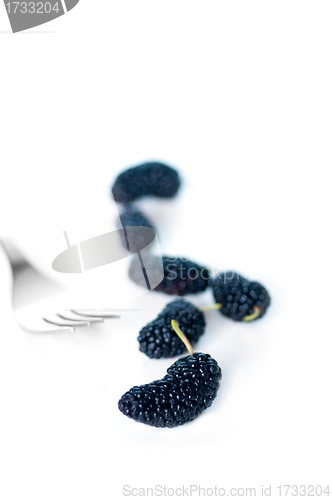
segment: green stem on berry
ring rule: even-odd
[[[222,304],[218,303],[216,303],[211,305],[205,306],[200,310],[203,312],[211,310],[219,310],[223,307]]]
[[[254,320],[257,319],[261,312],[261,311],[260,307],[256,306],[254,306],[253,309],[254,309],[254,313],[243,318],[243,321],[249,322]]]
[[[172,327],[175,332],[179,337],[184,344],[191,355],[194,354],[193,348],[192,347],[189,341],[182,331],[181,330],[176,320],[172,319],[171,322]]]

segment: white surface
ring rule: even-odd
[[[101,233],[114,224],[107,188],[120,169],[147,159],[162,159],[180,168],[185,186],[176,201],[145,201],[140,205],[157,225],[163,252],[189,257],[218,269],[232,268],[267,285],[273,300],[265,319],[251,324],[237,324],[213,312],[208,313],[208,328],[196,348],[215,356],[223,370],[222,388],[212,407],[193,423],[170,430],[149,428],[124,417],[117,409],[117,401],[129,387],[162,377],[171,360],[150,360],[137,350],[137,332],[161,310],[170,297],[151,293],[140,300],[141,311],[90,329],[69,334],[46,336],[29,335],[18,328],[12,318],[9,294],[10,277],[4,256],[0,253],[1,334],[0,339],[0,497],[6,500],[27,498],[53,500],[122,498],[124,484],[133,487],[200,485],[207,487],[256,487],[259,498],[262,485],[273,485],[276,498],[278,484],[323,484],[331,482],[331,243],[331,87],[331,2],[180,2],[91,3],[83,0],[71,13],[38,30],[46,34],[0,34],[1,54],[0,234],[12,236],[43,271],[52,275],[51,260],[66,247],[62,231],[67,230],[70,238]],[[198,305],[212,303],[210,292],[191,298]],[[0,31],[9,30],[4,8],[0,6]]]

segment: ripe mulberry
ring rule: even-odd
[[[270,304],[270,297],[266,289],[259,282],[250,281],[234,272],[230,271],[220,274],[210,280],[210,284],[213,290],[214,298],[217,303],[222,305],[220,312],[224,315],[236,321],[251,321],[263,317]]]
[[[151,358],[169,358],[183,353],[186,348],[184,344],[174,331],[171,325],[172,318],[177,321],[179,326],[191,344],[196,343],[205,330],[205,322],[203,313],[195,306],[191,303],[183,299],[177,299],[168,304],[155,320],[149,323],[141,329],[138,338],[140,346],[140,351],[144,353]]]
[[[119,401],[118,406],[123,414],[139,422],[156,427],[174,427],[193,420],[201,413],[211,405],[217,394],[222,376],[221,370],[216,360],[208,354],[196,353],[181,358],[168,368],[167,373],[161,380],[157,380],[149,384],[135,386],[123,395]]]

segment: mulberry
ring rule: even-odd
[[[156,230],[150,220],[143,215],[143,213],[136,208],[128,204],[120,215],[120,221],[124,230],[121,234],[122,243],[126,248],[132,252],[137,252],[143,249],[149,242],[151,238],[151,234],[145,230],[140,228],[147,227]]]
[[[210,280],[210,284],[213,290],[213,293],[216,303],[223,305],[219,311],[224,315],[236,321],[251,321],[263,317],[270,304],[270,297],[266,289],[259,283],[254,281],[250,281],[234,272],[229,271],[220,274]]]
[[[206,409],[210,407],[217,394],[222,376],[221,370],[216,360],[208,354],[195,353],[181,358],[168,368],[167,373],[161,380],[157,380],[149,384],[135,386],[123,395],[119,401],[118,406],[123,414],[139,422],[156,427],[167,427],[171,428],[193,420]]]
[[[208,286],[210,274],[208,269],[192,261],[179,258],[174,258],[163,256],[162,261],[164,272],[164,278],[158,285],[154,287],[154,291],[159,291],[171,295],[183,296],[189,294],[194,294],[205,291]],[[145,286],[145,280],[142,271],[141,264],[139,259],[136,255],[132,261],[129,270],[129,275],[130,279],[141,286]],[[159,259],[155,256],[150,255],[146,260],[145,265],[151,276],[156,275],[159,270]]]
[[[191,344],[196,343],[205,330],[205,321],[203,313],[191,303],[183,299],[177,299],[168,304],[155,320],[149,323],[141,329],[138,338],[140,346],[140,351],[144,353],[151,358],[167,358],[182,354],[185,350],[185,346],[173,329],[171,325],[172,319],[177,321],[179,326]]]
[[[178,172],[170,166],[157,162],[148,162],[128,169],[119,174],[114,183],[112,189],[113,197],[116,202],[125,203],[129,203],[145,196],[150,195],[165,198],[170,198],[175,196],[179,189],[181,181]]]

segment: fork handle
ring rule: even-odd
[[[11,266],[12,272],[14,276],[23,268],[27,266],[32,266],[23,255],[13,243],[7,239],[3,238],[0,238],[0,244],[8,258]]]

